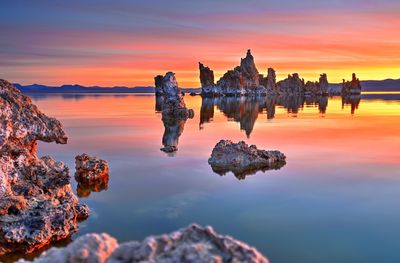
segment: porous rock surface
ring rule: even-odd
[[[246,175],[252,174],[260,170],[264,171],[272,169],[279,169],[286,164],[286,156],[279,151],[271,150],[260,150],[254,145],[249,146],[243,141],[236,143],[229,140],[222,140],[216,144],[208,161],[214,172],[223,175],[230,171],[239,179],[244,179]]]
[[[67,136],[62,125],[59,121],[44,114],[32,103],[30,98],[21,94],[12,84],[4,80],[0,80],[0,255],[17,251],[27,253],[44,246],[53,241],[65,238],[78,230],[78,219],[83,219],[88,216],[88,207],[80,204],[71,187],[68,167],[49,156],[38,158],[36,153],[37,141],[52,142],[63,144],[67,143]]]
[[[80,183],[89,185],[93,185],[104,181],[108,181],[109,173],[109,167],[108,162],[97,157],[93,157],[88,155],[84,153],[75,157],[75,179]]]
[[[65,248],[61,249],[52,249],[34,261],[36,263],[58,262],[63,263],[71,262],[112,263],[123,263],[152,262],[162,263],[185,262],[191,263],[228,262],[268,263],[268,260],[262,254],[252,247],[231,237],[218,234],[210,227],[203,227],[193,224],[185,228],[172,233],[159,236],[150,236],[146,238],[141,242],[137,241],[132,241],[118,245],[114,239],[105,234],[89,234],[79,238]],[[21,260],[20,263],[25,262]]]

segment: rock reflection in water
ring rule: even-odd
[[[246,132],[247,137],[250,137],[259,114],[265,112],[267,115],[267,119],[271,119],[275,118],[276,106],[282,107],[295,116],[304,105],[317,105],[320,113],[325,114],[328,103],[328,96],[314,96],[316,97],[306,96],[308,97],[294,95],[292,96],[253,96],[231,97],[226,96],[218,97],[203,97],[202,102],[200,116],[200,122],[199,126],[202,130],[204,122],[205,123],[211,122],[214,116],[214,106],[216,106],[227,118],[236,122],[240,123],[240,129]]]
[[[162,120],[165,128],[162,140],[163,148],[159,149],[172,157],[178,149],[179,138],[183,131],[187,118],[194,118],[194,111],[186,107],[181,90],[178,86],[178,83],[173,72],[167,72],[164,77],[158,76],[155,78],[157,87],[156,94],[156,104],[155,106],[156,112],[162,112]]]
[[[343,110],[345,106],[350,105],[351,107],[351,112],[352,116],[354,114],[356,109],[358,109],[361,99],[361,95],[350,95],[346,96],[342,96],[342,108]]]
[[[77,188],[77,195],[82,198],[85,197],[89,197],[92,192],[100,192],[104,190],[108,190],[108,183],[109,179],[108,175],[105,177],[100,181],[98,181],[94,184],[90,184],[78,183]]]
[[[176,152],[178,148],[179,138],[183,132],[185,123],[187,119],[164,118],[163,118],[162,119],[164,126],[164,132],[162,140],[163,148],[160,149],[168,154],[168,155],[173,156]]]

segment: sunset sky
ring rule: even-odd
[[[241,0],[213,0],[191,1],[184,0],[108,1],[103,0],[69,1],[40,0],[34,1],[3,0],[1,4],[0,29],[0,77],[15,83],[28,84],[37,83],[50,85],[73,84],[110,86],[121,85],[127,86],[154,85],[154,75],[175,71],[180,87],[199,87],[198,64],[199,60],[214,70],[217,79],[227,70],[239,64],[247,49],[252,49],[259,72],[265,75],[268,67],[274,67],[279,80],[296,71],[307,80],[316,80],[321,72],[327,73],[329,82],[340,82],[344,78],[349,79],[355,71],[361,80],[371,79],[400,78],[400,0],[328,0],[324,1],[302,0]]]

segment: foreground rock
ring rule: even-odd
[[[164,146],[160,150],[165,152],[169,154],[176,152],[178,149],[178,143],[179,137],[183,131],[184,125],[187,119],[194,117],[194,111],[187,108],[174,73],[172,72],[167,72],[163,78],[161,90],[162,91],[161,95],[157,96],[157,102],[159,104],[158,108],[162,110],[162,119],[165,129],[163,137],[162,142]]]
[[[244,179],[246,175],[253,174],[261,170],[263,171],[273,169],[279,169],[286,164],[286,156],[282,153],[278,151],[272,151],[260,150],[254,145],[248,146],[245,142],[241,141],[238,143],[234,143],[229,140],[222,140],[216,144],[208,161],[214,172],[223,175],[230,171],[239,179]]]
[[[78,199],[74,194],[71,187],[68,167],[48,156],[38,158],[36,154],[37,140],[67,144],[67,136],[60,122],[41,113],[37,107],[33,105],[30,98],[23,95],[7,81],[0,80],[0,219],[0,255],[12,252],[20,252],[29,253],[54,241],[68,237],[74,232],[78,230],[78,219],[83,219],[87,217],[89,211],[87,207],[78,203]]]
[[[167,235],[155,236],[148,237],[141,242],[133,241],[118,245],[116,240],[106,234],[89,234],[79,238],[65,248],[60,249],[52,248],[34,261],[35,263],[60,262],[83,262],[104,263],[102,262],[116,263],[157,262],[216,262],[237,262],[260,263],[267,263],[268,261],[263,255],[254,248],[231,237],[218,234],[210,227],[202,227],[194,224]]]
[[[345,81],[343,78],[342,91],[342,95],[354,95],[361,94],[361,88],[362,90],[361,84],[355,73],[353,73],[352,76],[352,80],[350,81]]]

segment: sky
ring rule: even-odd
[[[199,61],[213,69],[216,79],[240,63],[240,58],[245,56],[247,49],[251,49],[260,74],[266,74],[268,67],[273,67],[277,72],[278,81],[295,72],[307,80],[317,80],[320,73],[327,73],[329,82],[335,83],[350,78],[353,71],[362,80],[400,78],[400,0],[327,0],[323,1],[309,0],[206,0],[198,1],[176,0],[130,0],[109,1],[101,0],[83,0],[79,1],[41,0],[34,1],[2,0],[0,22],[0,77],[15,83],[28,84],[37,83],[51,85],[74,84],[110,86],[146,86],[154,84],[154,76],[169,71],[174,71],[181,87],[196,87],[200,86],[198,66]]]

